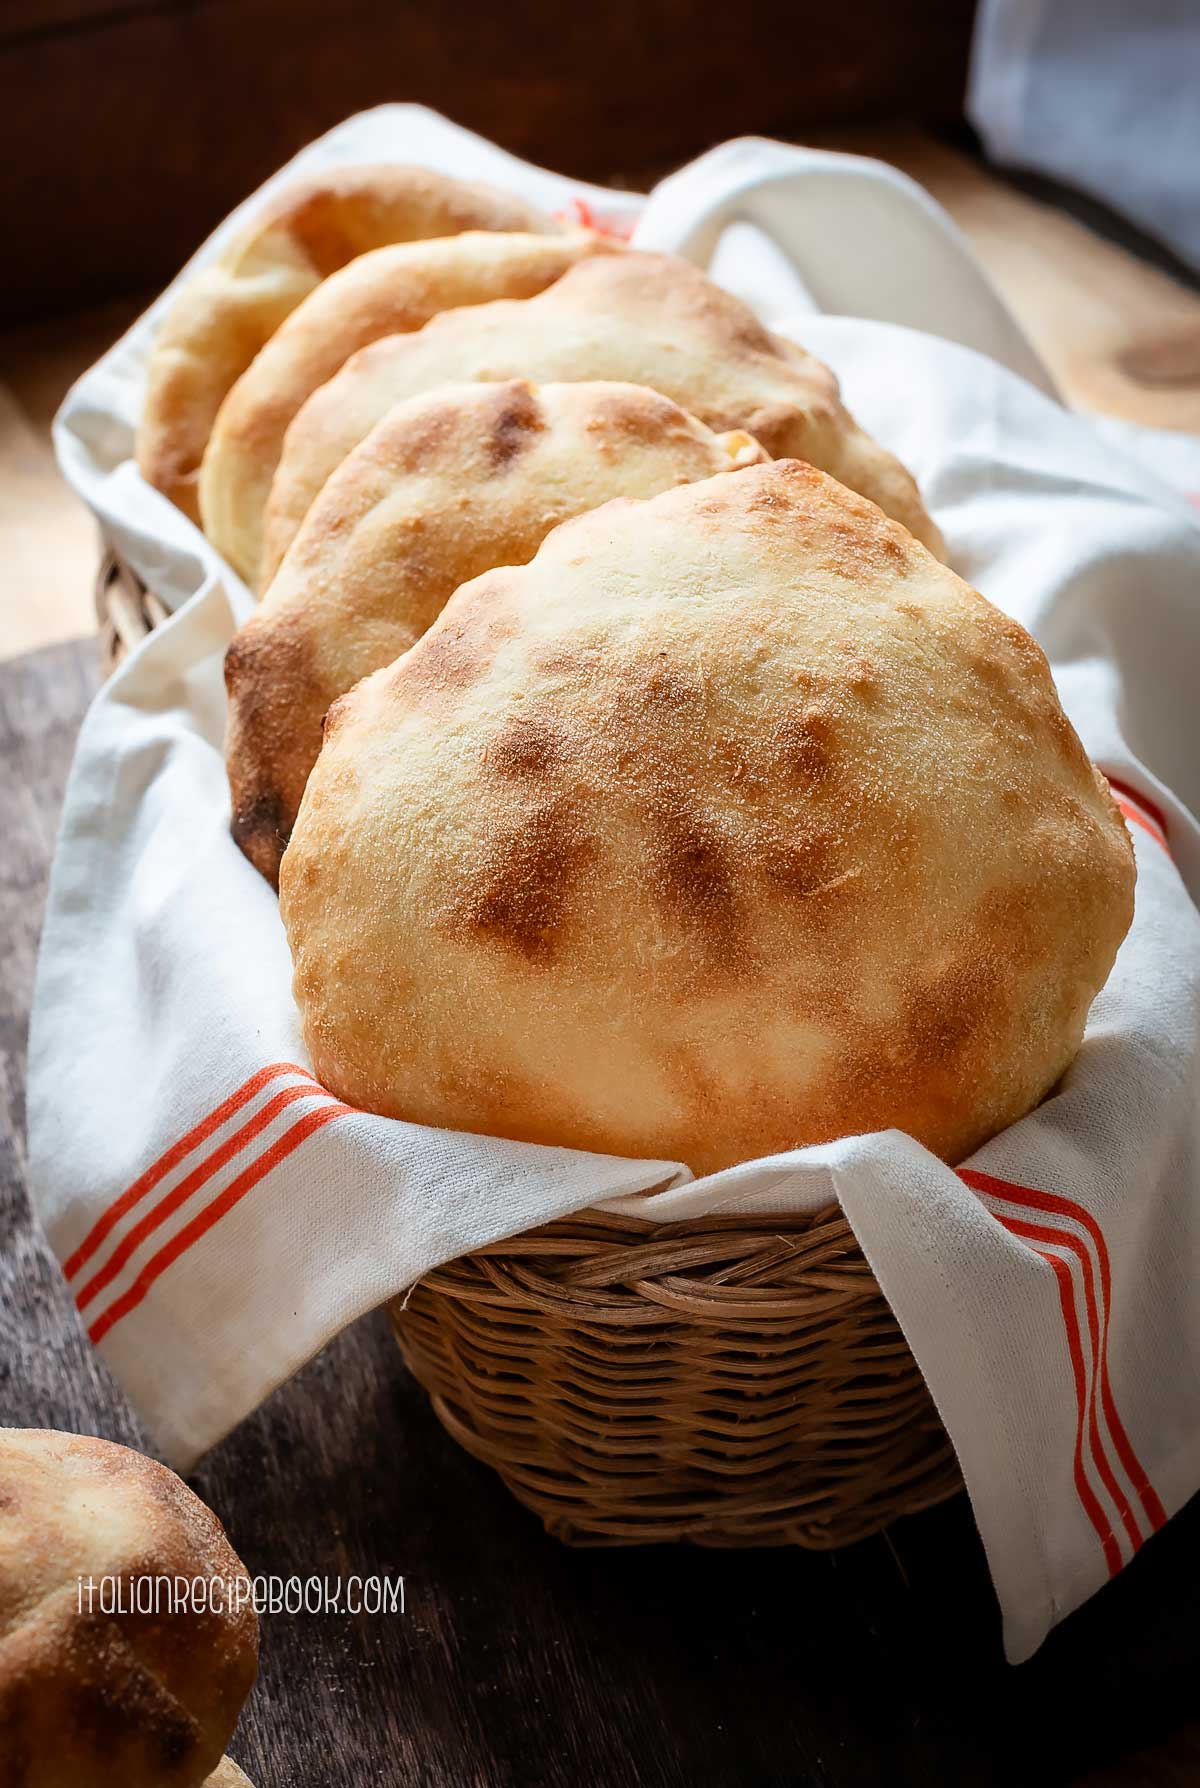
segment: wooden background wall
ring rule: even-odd
[[[232,205],[303,143],[356,110],[391,100],[420,100],[532,159],[584,178],[631,180],[741,132],[800,135],[808,126],[879,118],[955,119],[961,109],[974,0],[935,0],[916,10],[888,0],[846,0],[840,7],[797,0],[612,0],[591,10],[564,0],[233,0],[6,0],[0,11],[0,210],[10,251],[0,290],[0,323],[35,318],[163,281]]]

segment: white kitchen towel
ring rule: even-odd
[[[290,963],[273,895],[230,842],[223,758],[223,651],[250,597],[197,532],[139,479],[129,454],[156,306],[69,394],[56,429],[63,470],[145,578],[177,612],[118,669],[87,715],[67,795],[39,969],[30,1047],[29,1123],[32,1191],[88,1330],[173,1462],[185,1467],[346,1323],[457,1253],[595,1203],[665,1221],[712,1211],[813,1209],[840,1200],[914,1350],[959,1455],[1000,1600],[1010,1658],[1028,1656],[1053,1624],[1107,1580],[1200,1484],[1200,915],[1200,833],[1187,808],[1200,806],[1200,531],[1190,505],[1053,400],[1046,376],[950,226],[904,179],[875,164],[753,143],[728,145],[659,189],[639,215],[634,240],[697,254],[836,369],[859,418],[914,468],[963,573],[1041,638],[1083,743],[1118,783],[1140,868],[1134,923],[1076,1061],[1055,1096],[955,1173],[897,1132],[803,1150],[695,1181],[680,1164],[621,1160],[426,1129],[345,1109],[311,1078],[290,993]],[[353,120],[300,157],[303,164],[393,156],[499,181],[546,203],[626,225],[640,205],[529,169],[419,108],[393,107]]]

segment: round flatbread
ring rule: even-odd
[[[200,503],[204,531],[252,588],[260,582],[263,514],[288,425],[311,393],[333,376],[355,351],[383,336],[417,330],[441,311],[503,298],[524,299],[544,290],[577,261],[595,252],[611,252],[614,245],[592,233],[579,231],[559,236],[473,231],[454,236],[392,246],[361,256],[320,284],[277,330],[227,396],[216,419],[201,468]]]
[[[295,963],[294,987],[315,1072],[340,1099],[394,1118],[626,1156],[684,1162],[697,1173],[854,1133],[898,1127],[953,1163],[1037,1104],[1067,1068],[1132,915],[1132,844],[1109,792],[1062,711],[1044,655],[1032,639],[870,504],[800,461],[782,461],[726,474],[639,502],[614,502],[556,528],[527,566],[498,568],[460,588],[416,647],[335,703],[281,871],[281,908]]]
[[[747,306],[715,285],[691,264],[672,257],[631,252],[581,261],[547,291],[525,302],[502,302],[444,313],[413,335],[384,338],[352,357],[337,376],[311,396],[291,425],[266,508],[263,573],[270,577],[325,480],[394,403],[449,381],[527,377],[539,383],[586,379],[620,380],[657,389],[716,430],[746,429],[773,455],[802,456],[873,499],[939,554],[944,548],[910,475],[892,455],[860,430],[839,400],[837,382],[828,368],[792,344],[782,344],[764,330]]]
[[[217,1518],[172,1472],[149,1458],[102,1440],[45,1430],[0,1429],[0,1777],[21,1788],[196,1788],[219,1763],[257,1670],[257,1618],[247,1597],[230,1596],[225,1587],[246,1575]],[[215,1581],[221,1605],[164,1608],[153,1579]]]
[[[137,436],[137,462],[145,478],[198,522],[197,477],[205,445],[222,400],[274,331],[319,282],[357,256],[387,244],[474,230],[555,232],[555,225],[521,200],[484,186],[464,183],[428,169],[389,164],[335,168],[298,180],[275,193],[219,260],[196,274],[182,288],[157,332],[147,369],[147,392]]]
[[[323,717],[330,704],[360,678],[406,651],[430,625],[459,584],[496,565],[526,562],[554,525],[616,496],[644,496],[761,460],[762,450],[745,432],[717,435],[656,392],[616,383],[579,383],[535,388],[524,381],[449,386],[397,406],[344,462],[322,490],[257,612],[235,637],[225,661],[230,710],[227,743],[234,836],[249,859],[273,882],[311,768],[320,748]]]

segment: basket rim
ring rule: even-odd
[[[103,672],[106,677],[156,628],[169,618],[169,609],[150,589],[111,540],[102,534],[100,554],[93,585],[94,603],[97,615]]]

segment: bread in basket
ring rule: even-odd
[[[565,1539],[594,1544],[684,1537],[710,1544],[793,1543],[819,1547],[841,1544],[954,1492],[960,1481],[953,1455],[918,1370],[845,1219],[834,1210],[770,1220],[731,1213],[659,1228],[595,1211],[523,1234],[435,1270],[391,1308],[402,1350],[448,1429]],[[859,584],[860,609],[891,604],[889,626],[906,595],[913,613],[902,623],[918,636],[913,664],[929,646],[930,678],[942,715],[965,703],[965,722],[944,753],[961,822],[972,822],[971,777],[1001,799],[1004,762],[1018,763],[1026,805],[1013,830],[1023,841],[990,911],[1004,939],[988,962],[994,994],[1008,1020],[1009,1053],[978,1088],[970,1080],[989,1065],[981,1049],[962,1049],[957,1072],[923,1087],[908,1060],[909,1105],[893,1100],[897,1069],[881,1042],[863,1110],[863,1123],[901,1122],[921,1133],[920,1102],[927,1104],[926,1140],[952,1157],[1037,1101],[1069,1058],[1091,997],[1106,973],[1129,912],[1128,842],[1064,718],[1038,649],[875,508],[794,461],[722,472],[710,482],[719,489],[752,480],[762,516],[775,515],[766,556],[785,561],[798,550],[844,585]],[[662,281],[684,334],[697,314],[701,333],[717,315],[726,334],[699,371],[668,393],[709,428],[748,429],[753,421],[778,453],[805,439],[817,461],[824,442],[840,475],[887,467],[886,486],[904,496],[906,518],[939,545],[906,473],[857,431],[840,407],[833,378],[796,350],[769,337],[725,295],[682,303],[677,294],[705,286],[699,276],[647,258],[646,285],[638,290],[638,255],[631,253],[584,264],[623,270],[594,282],[628,293],[613,329],[639,344],[645,386],[670,385],[670,333],[653,330],[656,281]],[[362,811],[350,789],[360,771],[338,749],[375,701],[374,744],[398,763],[388,729],[402,724],[379,692],[414,676],[401,660],[337,705],[331,756],[321,755],[298,821],[304,849],[284,855],[284,882],[314,1063],[341,1094],[382,1112],[468,1127],[483,1125],[474,1091],[441,1073],[437,1110],[412,1106],[421,1070],[405,1079],[369,1027],[360,1062],[376,1063],[368,1073],[347,1069],[347,1024],[312,972],[317,952],[345,969],[363,917],[327,865],[352,862],[349,842]],[[346,451],[363,452],[389,413],[359,415],[362,380],[353,361],[304,405],[289,435],[280,469],[290,505],[318,460],[336,474]],[[956,895],[954,867],[942,860],[932,881],[949,903],[942,959],[925,963],[926,979],[945,988],[969,973],[972,947],[987,931],[977,923],[951,948],[955,924],[987,897],[986,875]],[[765,1125],[755,1152],[752,1120],[696,1158],[700,1166],[847,1130],[852,1111],[831,1120],[810,1105],[802,1122]],[[102,606],[110,628],[126,645],[157,617],[127,572],[110,562],[102,576]],[[769,662],[780,638],[795,658],[799,647],[785,603],[740,636],[749,663],[762,648],[771,694],[759,720],[779,719],[778,680]],[[584,1109],[573,1135],[550,1134],[551,1097],[523,1118],[501,1100],[499,1133],[603,1147],[602,1133]],[[1048,866],[1035,850],[1038,802],[1053,798],[1075,816],[1074,853]],[[378,801],[373,768],[366,772],[372,838],[385,864],[411,832],[385,788]],[[523,591],[539,572],[491,573],[463,558],[462,576],[485,570],[474,589],[454,598],[434,631],[441,647],[471,603],[487,605],[487,586],[514,577]],[[1090,942],[1053,970],[1063,904],[1081,895],[1094,903]],[[830,622],[858,701],[870,705],[873,670],[844,614]],[[757,370],[747,389],[759,409],[738,415],[705,398],[713,389],[735,397],[738,329]],[[519,380],[530,368],[507,360],[477,365],[451,356],[438,377]],[[366,350],[370,366],[423,360],[418,336],[393,336]],[[953,1054],[949,1009],[933,995],[924,1003],[922,1035]],[[751,771],[725,778],[726,795],[742,812],[760,784]],[[663,554],[663,568],[687,559],[688,544],[669,537],[644,551]],[[1003,955],[1025,926],[1032,951],[1010,974]],[[574,523],[581,560],[604,555],[589,525]],[[718,541],[733,502],[717,495],[706,523]],[[368,946],[357,968],[368,980],[386,973],[387,962]],[[911,914],[896,907],[901,952],[913,950]],[[524,563],[538,548],[535,527],[506,558]],[[641,867],[641,909],[653,904],[654,892],[636,848],[630,858]],[[655,1155],[689,1159],[686,1132]],[[938,686],[947,653],[964,688]],[[305,495],[289,535],[296,553],[303,542]],[[509,333],[533,355],[544,348],[535,331]],[[431,383],[423,371],[413,392],[402,381],[391,397],[418,397]],[[399,935],[414,944],[404,927],[421,908],[415,883]],[[646,511],[693,495],[656,496],[630,507]],[[589,358],[578,377],[617,376]],[[460,495],[468,528],[474,486],[466,480]],[[425,327],[452,333],[465,327],[449,316]],[[443,1047],[418,1036],[427,1066]],[[409,661],[427,664],[434,649],[418,643]],[[499,306],[535,314],[541,298]],[[819,800],[812,775],[794,799]],[[920,685],[913,675],[907,695],[919,716]],[[349,425],[339,414],[336,391],[348,392]],[[632,748],[655,745],[632,724]],[[939,773],[937,748],[925,754],[934,780]],[[425,898],[425,917],[436,930],[437,906]],[[630,1146],[610,1122],[610,1147]],[[962,593],[942,611],[938,602],[950,588]],[[762,403],[768,389],[778,406],[769,416]],[[450,592],[438,588],[429,618]],[[694,662],[697,641],[682,629]],[[909,838],[918,858],[930,846]],[[324,807],[320,826],[305,818]],[[353,629],[353,601],[342,618]],[[953,1006],[964,1024],[965,998]]]

